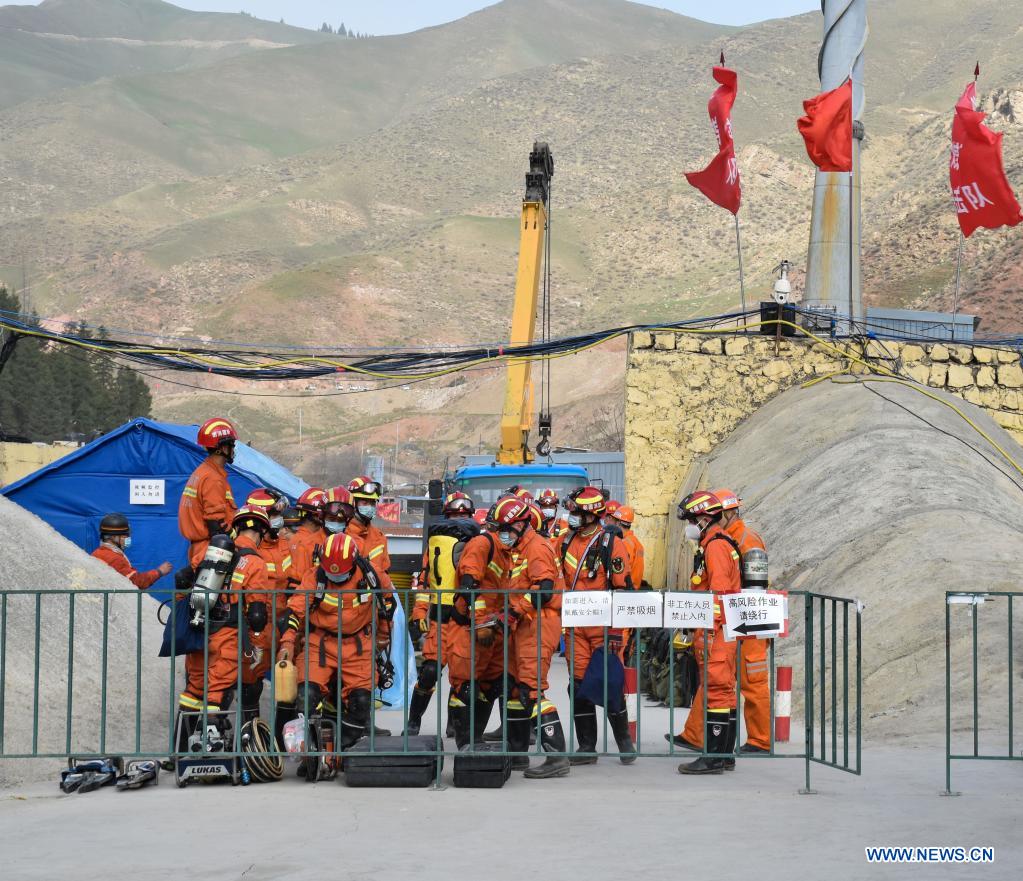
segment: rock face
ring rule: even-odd
[[[139,751],[166,752],[168,744],[170,664],[157,656],[164,628],[156,620],[157,602],[140,594],[128,580],[74,546],[38,518],[0,495],[0,585],[3,606],[4,702],[2,754],[45,753],[59,756],[100,750],[105,663],[106,720],[104,749],[109,755]],[[42,778],[56,781],[62,758],[42,759],[0,759],[0,788]],[[36,659],[35,640],[37,608],[40,634],[37,744],[33,750],[33,715]],[[68,663],[71,632],[69,590],[74,591],[74,607],[71,721],[68,725]],[[135,726],[137,712],[140,719],[140,741],[136,747]],[[137,676],[138,639],[141,643],[141,676]],[[107,632],[106,659],[103,655],[104,618]],[[178,668],[174,685],[180,690],[182,675]],[[90,591],[129,591],[105,596]],[[40,591],[38,601],[36,595],[10,592]]]
[[[745,420],[780,392],[815,378],[850,369],[854,375],[866,372],[827,342],[782,339],[776,355],[773,338],[727,335],[716,337],[662,332],[632,335],[626,379],[626,449],[628,497],[638,514],[637,532],[648,545],[647,564],[651,584],[663,583],[667,567],[661,546],[663,534],[685,476],[696,458],[711,451]],[[981,408],[1018,441],[1023,441],[1023,371],[1017,351],[977,346],[870,341],[865,352],[869,359],[931,389],[945,389]],[[910,391],[914,407],[920,407],[927,399]],[[1019,445],[1007,439],[1010,447],[1023,457]],[[877,387],[887,392],[896,387],[890,383]]]
[[[863,601],[863,693],[866,734],[940,735],[944,724],[944,624],[946,590],[1019,591],[1020,556],[1023,551],[1023,478],[952,410],[903,386],[822,383],[808,390],[793,389],[771,401],[720,444],[706,460],[709,484],[735,489],[743,499],[744,517],[766,539],[774,586],[854,598]],[[1008,675],[1007,602],[995,597],[978,607],[980,726],[1005,726]],[[972,717],[971,650],[971,606],[951,605],[953,720],[960,727]],[[1023,463],[1018,446],[983,413],[945,393],[937,393],[963,409],[988,434]],[[779,662],[802,650],[801,603],[793,606],[793,641],[779,640]],[[1023,659],[1017,639],[1014,660],[1017,678]],[[803,658],[788,658],[798,670]]]

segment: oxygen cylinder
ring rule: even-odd
[[[203,559],[198,567],[190,596],[190,605],[194,614],[191,622],[194,627],[203,627],[203,621],[215,607],[222,591],[227,574],[231,569],[234,560],[235,546],[230,537],[222,533],[212,537]]]
[[[768,571],[768,556],[765,550],[757,548],[752,548],[743,555],[741,563],[741,577],[743,589],[758,590],[766,590],[769,584]]]
[[[281,661],[276,665],[274,673],[274,682],[275,698],[278,703],[293,704],[297,699],[297,671],[293,663],[289,661]]]

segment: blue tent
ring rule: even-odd
[[[198,426],[185,426],[138,418],[1,490],[8,498],[40,518],[89,554],[99,544],[99,522],[106,513],[122,511],[128,518],[133,532],[129,558],[138,570],[153,569],[166,559],[177,569],[187,564],[188,542],[179,534],[177,516],[179,501],[187,479],[207,454],[196,442]],[[309,486],[269,457],[240,442],[236,445],[235,461],[226,468],[234,497],[241,503],[256,487],[272,487],[294,500]],[[384,699],[400,708],[409,672],[415,680],[414,654],[409,642],[410,669],[402,671],[398,662],[394,686],[384,694]],[[151,589],[162,598],[173,588],[173,575],[167,575]],[[408,638],[400,605],[394,623],[394,633]],[[396,660],[403,655],[397,644],[392,651]]]
[[[139,570],[151,569],[169,559],[176,569],[187,564],[187,543],[178,531],[177,518],[178,505],[186,480],[207,454],[195,442],[197,427],[162,423],[140,418],[126,424],[1,490],[3,494],[53,527],[72,542],[90,554],[99,544],[99,523],[104,514],[116,511],[128,516],[132,529],[132,546],[128,556]],[[235,500],[244,500],[255,487],[270,486],[288,495],[293,501],[308,485],[270,458],[239,442],[234,463],[228,466],[228,474]],[[155,585],[156,590],[172,588],[172,576],[167,576]]]

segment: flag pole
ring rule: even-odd
[[[747,325],[744,273],[741,244],[740,226],[737,210],[734,216],[736,240],[738,259],[738,263],[740,290],[741,307],[743,315],[743,325],[745,329]]]
[[[961,267],[964,245],[964,237],[961,226],[960,231],[958,244],[955,277],[952,322],[950,333],[951,340],[955,341],[956,325],[960,292],[961,276]],[[974,86],[978,81],[980,72],[979,59],[976,63],[974,73]]]

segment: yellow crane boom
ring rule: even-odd
[[[553,158],[547,143],[535,142],[530,157],[530,169],[526,177],[526,190],[522,204],[520,230],[520,244],[510,342],[514,346],[528,345],[534,341],[539,285],[541,276],[550,182],[553,175]],[[535,460],[528,444],[533,412],[533,386],[531,376],[531,362],[527,360],[512,360],[508,363],[505,399],[501,427],[501,446],[496,458],[499,464],[527,464]]]

